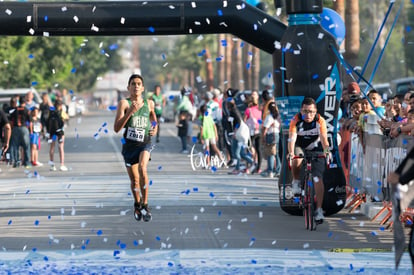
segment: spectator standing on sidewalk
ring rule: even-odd
[[[48,129],[49,138],[48,142],[50,143],[49,156],[49,163],[51,171],[56,171],[56,167],[54,161],[54,155],[56,143],[57,141],[58,146],[60,161],[60,171],[68,171],[68,169],[64,163],[64,119],[63,102],[57,99],[54,106],[50,108],[50,112],[47,124],[48,125],[47,129]]]
[[[33,107],[30,113],[30,133],[31,155],[31,162],[33,166],[43,166],[43,164],[42,163],[38,161],[38,152],[40,149],[40,137],[42,126],[42,125],[38,116],[39,114],[39,110],[37,106]]]

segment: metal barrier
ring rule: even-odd
[[[349,143],[349,147],[348,152],[343,152],[349,154],[348,163],[346,164],[349,169],[348,181],[349,199],[345,208],[349,208],[350,213],[367,201],[378,202],[383,202],[383,208],[376,214],[372,220],[377,219],[380,215],[385,214],[380,223],[384,224],[390,221],[392,209],[391,198],[391,186],[386,182],[386,178],[389,173],[395,170],[405,157],[407,153],[414,145],[414,136],[401,135],[396,138],[391,138],[382,134],[377,123],[373,123],[373,119],[368,118],[364,133],[361,141],[357,134],[353,133],[346,135],[350,137],[350,140],[342,140]],[[405,212],[413,212],[411,208],[407,208]]]

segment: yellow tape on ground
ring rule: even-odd
[[[352,253],[369,252],[390,252],[394,251],[390,248],[331,248],[333,249],[329,249],[328,252],[345,253]]]

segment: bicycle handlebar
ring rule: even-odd
[[[290,171],[292,167],[292,161],[295,159],[306,159],[311,160],[315,159],[324,158],[326,159],[326,164],[328,168],[330,168],[330,164],[331,162],[330,158],[329,158],[324,154],[315,155],[307,156],[305,154],[305,156],[301,154],[302,155],[294,155],[293,157],[289,157],[288,160],[288,167]]]

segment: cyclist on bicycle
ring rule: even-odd
[[[289,129],[288,150],[288,160],[291,160],[296,154],[296,156],[300,155],[305,156],[305,152],[312,152],[316,154],[323,151],[325,155],[329,154],[329,143],[327,137],[327,128],[325,119],[319,114],[317,114],[317,108],[315,100],[308,97],[303,100],[300,112],[294,116],[290,123]],[[314,180],[317,205],[315,220],[319,222],[322,222],[324,218],[322,207],[324,193],[323,174],[325,167],[325,160],[320,158],[316,158],[312,160],[312,176]],[[292,159],[292,175],[293,179],[292,184],[292,190],[295,195],[301,194],[300,179],[300,172],[303,159]]]

